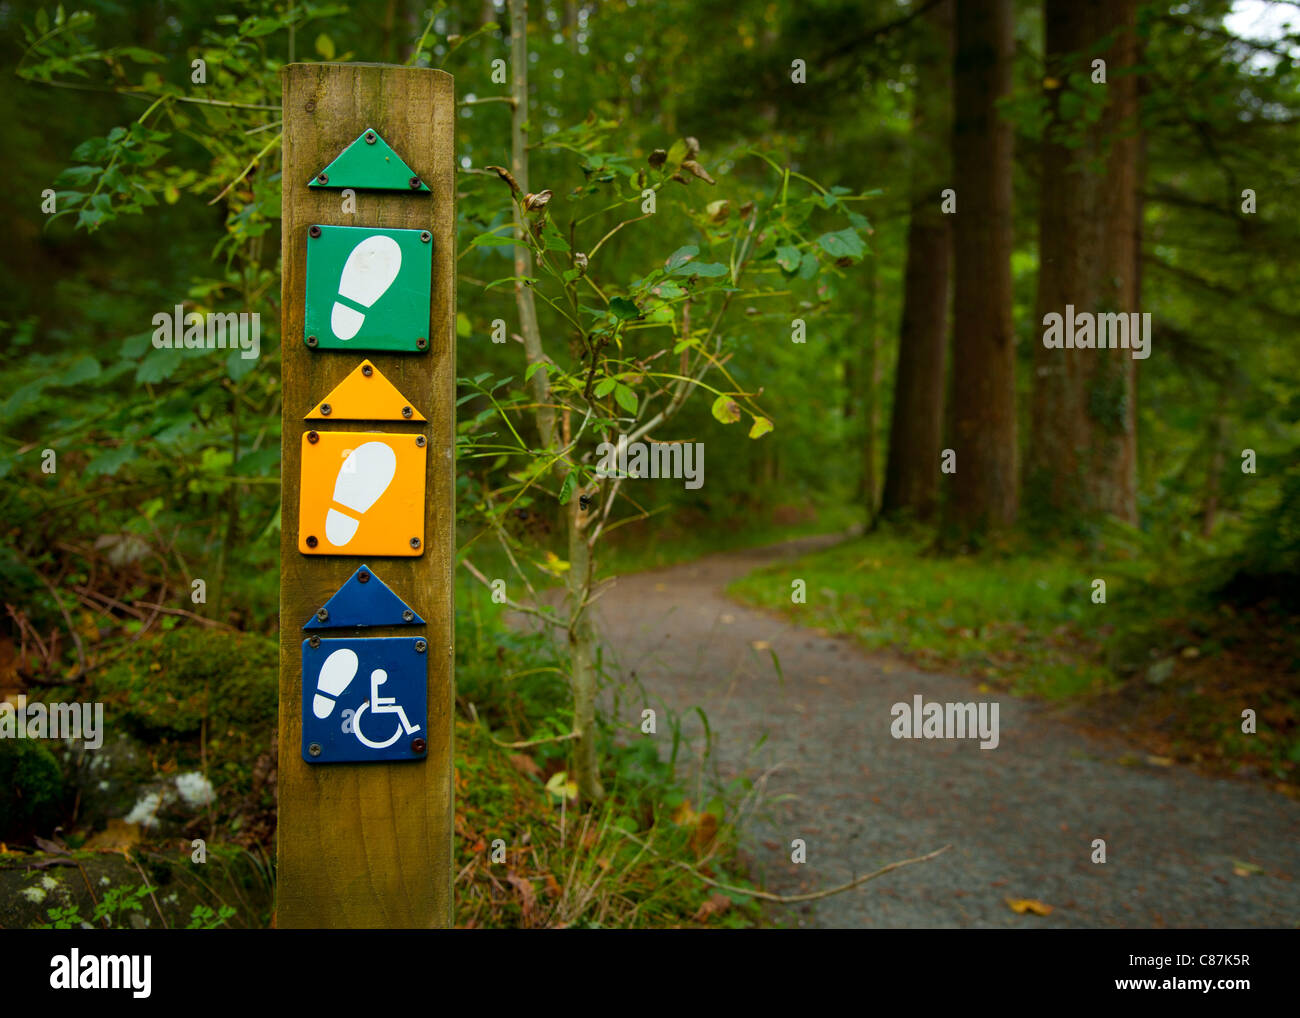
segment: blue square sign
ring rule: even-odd
[[[302,643],[302,757],[309,763],[371,762],[427,759],[427,644],[424,638],[405,638],[332,639],[310,638]]]

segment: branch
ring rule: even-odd
[[[888,864],[873,872],[840,885],[821,891],[795,895],[780,895],[769,892],[729,885],[706,876],[685,862],[668,859],[656,851],[646,842],[627,831],[617,828],[611,828],[616,832],[632,840],[644,849],[674,867],[684,870],[701,881],[721,890],[783,904],[790,904],[818,900],[851,890],[896,869],[930,860],[951,849],[951,843],[925,855]]]
[[[525,340],[526,361],[529,365],[545,360],[533,292],[521,279],[533,274],[533,257],[527,242],[527,226],[520,200],[529,193],[527,137],[528,108],[527,75],[527,0],[510,0],[511,76],[512,111],[511,116],[511,174],[502,175],[515,191],[514,213],[518,242],[515,246],[515,291],[521,331]],[[538,369],[531,378],[534,400],[537,405],[536,418],[542,444],[548,448],[556,445],[556,421],[551,402],[548,371]]]
[[[568,625],[554,616],[535,608],[520,604],[507,598],[502,602],[513,610],[537,616],[549,624],[562,628]],[[467,559],[463,559],[461,563],[467,570],[473,576],[490,589],[492,582]]]

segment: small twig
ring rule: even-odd
[[[34,570],[37,576],[49,591],[67,624],[69,633],[76,647],[82,673],[86,673],[87,665],[83,644],[69,613],[66,608],[56,589],[40,570]]]
[[[141,877],[149,893],[164,929],[169,929],[165,916],[162,912],[155,895],[153,888],[138,862],[130,856],[129,852],[123,853],[132,863]]]
[[[578,733],[572,732],[560,736],[548,737],[520,742],[504,742],[495,738],[485,724],[480,721],[475,704],[471,702],[467,705],[475,725],[482,725],[484,732],[491,741],[498,746],[505,748],[520,749],[549,743],[560,742],[578,738]]]
[[[265,146],[249,163],[237,177],[233,180],[215,197],[207,204],[211,205],[215,204],[228,194],[238,183],[244,179],[262,157],[268,153],[283,137],[283,130]]]
[[[183,609],[171,608],[149,602],[139,601],[135,603],[148,608],[153,608],[162,613],[187,617],[211,628],[217,628],[235,632],[236,627],[197,614]]]
[[[521,612],[534,615],[551,625],[562,627],[568,624],[556,617],[538,609],[520,604],[506,597],[502,602],[512,609]],[[491,589],[493,583],[467,559],[463,559],[461,564],[478,580],[484,585]]]
[[[932,859],[952,848],[951,843],[925,855],[888,864],[873,872],[840,885],[822,891],[796,895],[780,895],[769,892],[732,886],[712,879],[699,872],[688,864],[666,858],[631,833],[615,827],[615,832],[629,838],[652,854],[673,866],[684,870],[703,882],[721,890],[783,904],[798,903],[822,899],[853,889],[893,870]]]
[[[578,738],[580,733],[571,732],[558,736],[548,737],[531,740],[515,742],[505,742],[498,740],[488,732],[489,739],[500,748],[522,749],[544,744],[562,742]]]

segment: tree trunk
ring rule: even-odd
[[[1137,128],[1138,78],[1127,71],[1137,63],[1136,0],[1110,0],[1082,5],[1073,0],[1045,0],[1048,96],[1052,111],[1050,127],[1042,147],[1038,285],[1036,331],[1041,338],[1046,314],[1065,314],[1068,304],[1079,314],[1139,311],[1140,206],[1139,202],[1141,135]],[[1034,345],[1035,372],[1026,494],[1046,519],[1069,513],[1082,523],[1109,513],[1136,523],[1136,363],[1128,349],[1047,349],[1039,338]],[[1105,89],[1105,109],[1093,127],[1060,118],[1060,97],[1066,89]],[[1093,83],[1093,59],[1105,59],[1106,83]],[[1096,48],[1109,33],[1114,42],[1102,52]]]
[[[1010,260],[1013,238],[1012,207],[1012,129],[997,111],[998,101],[1011,93],[1012,0],[960,0],[955,19],[953,170],[958,206],[954,221],[954,312],[952,440],[956,461],[946,508],[949,528],[962,539],[1012,525],[1017,513],[1017,466],[1015,392],[1015,351],[1011,317],[1012,287]]]
[[[858,384],[862,394],[862,466],[857,497],[866,510],[866,522],[869,527],[875,523],[878,509],[877,447],[878,403],[878,390],[880,371],[880,359],[878,355],[878,307],[879,274],[876,262],[873,258],[867,269],[867,302],[860,355],[861,361],[855,373],[860,380]]]
[[[567,579],[569,623],[570,683],[574,701],[575,777],[581,799],[587,803],[605,798],[599,775],[595,720],[596,672],[596,636],[587,605],[591,574],[590,549],[577,491],[573,492],[566,516],[570,567]],[[510,0],[512,115],[512,174],[522,192],[528,191],[527,0]],[[542,446],[558,449],[561,440],[567,441],[568,424],[560,435],[545,370],[534,372],[531,383],[537,405],[536,418]],[[545,357],[532,288],[516,283],[516,300],[528,364],[544,361]],[[525,224],[517,202],[516,221],[519,242],[515,246],[516,276],[531,276],[533,269],[532,255],[524,240]],[[557,467],[561,481],[567,468],[560,463]]]
[[[941,192],[951,184],[948,146],[951,135],[953,0],[943,0],[922,19],[916,53],[917,83],[913,103],[911,134],[911,210],[895,388],[881,514],[890,518],[909,514],[920,520],[932,519],[938,503],[940,454],[942,446],[952,243],[951,216],[941,212]]]
[[[1128,313],[1140,311],[1139,273],[1141,220],[1139,199],[1141,138],[1138,102],[1139,79],[1133,72],[1140,61],[1136,22],[1137,0],[1101,0],[1102,33],[1113,33],[1115,42],[1106,53],[1108,103],[1098,128],[1108,145],[1100,221],[1102,233],[1098,311]],[[1089,399],[1096,430],[1088,472],[1090,503],[1100,512],[1112,514],[1130,523],[1137,523],[1136,362],[1130,350],[1098,350]]]

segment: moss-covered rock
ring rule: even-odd
[[[142,646],[142,653],[119,661],[97,683],[103,693],[118,700],[122,717],[137,735],[145,738],[180,737],[198,734],[206,718],[209,731],[233,727],[248,731],[274,728],[277,714],[277,646],[273,638],[197,628],[178,628]]]
[[[3,739],[0,743],[0,809],[0,841],[16,842],[36,833],[46,833],[57,823],[62,811],[64,792],[63,778],[58,761],[43,743],[31,740]]]

